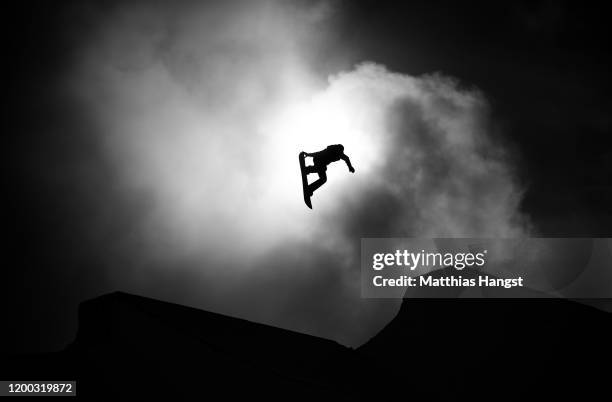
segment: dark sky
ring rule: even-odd
[[[436,1],[418,5],[408,5],[399,10],[396,5],[381,6],[376,2],[366,2],[355,7],[347,21],[346,39],[358,58],[366,54],[399,71],[409,71],[416,74],[441,70],[483,90],[491,102],[498,123],[520,150],[522,174],[529,184],[523,207],[535,220],[544,235],[604,236],[610,234],[610,149],[608,145],[610,136],[610,29],[606,13],[594,6],[583,6],[578,2],[509,2],[505,3],[477,2],[468,5],[456,3],[444,4]]]
[[[318,49],[318,68],[326,72],[367,59],[384,65],[391,70],[415,76],[436,71],[458,78],[465,88],[479,88],[490,102],[493,131],[511,152],[525,191],[520,210],[530,218],[540,236],[612,236],[612,175],[610,77],[610,25],[605,10],[584,6],[579,2],[471,2],[467,5],[456,2],[428,2],[398,6],[397,2],[367,1],[340,2],[332,19],[334,40]],[[118,251],[104,247],[137,220],[148,200],[125,199],[112,189],[118,174],[101,155],[93,137],[74,134],[84,129],[94,130],[80,105],[63,100],[64,81],[82,44],[81,36],[91,34],[88,21],[79,19],[79,2],[30,2],[5,9],[4,38],[9,38],[4,68],[9,90],[4,150],[9,186],[4,197],[8,239],[2,284],[4,320],[2,351],[36,351],[56,348],[66,343],[74,334],[77,302],[117,288],[107,273],[107,264],[118,261],[111,254]],[[161,292],[168,300],[185,290],[166,272],[168,287]],[[91,219],[121,221],[102,230],[92,230]],[[325,314],[322,305],[306,302],[311,314]],[[303,291],[316,297],[317,292],[333,292],[304,285]],[[262,277],[251,286],[265,288],[267,279]],[[317,256],[321,264],[332,264],[323,253]],[[112,7],[115,2],[99,2],[98,8]],[[122,252],[119,260],[129,264],[130,257]]]

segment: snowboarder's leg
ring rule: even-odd
[[[314,156],[312,160],[313,164],[309,166],[305,166],[305,173],[307,174],[318,173],[322,170],[326,170],[326,166],[323,162],[322,164],[320,160]]]
[[[305,166],[305,173],[307,174],[318,173],[318,167],[315,165]]]
[[[323,170],[317,170],[316,173],[318,173],[319,177],[317,180],[309,185],[309,192],[311,196],[314,192],[316,190],[324,184],[327,180],[326,171],[322,169]]]

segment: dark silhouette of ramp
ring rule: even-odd
[[[436,393],[436,399],[467,400],[549,400],[572,397],[580,400],[604,391],[609,375],[609,366],[612,362],[612,315],[573,301],[554,299],[404,299],[398,314],[383,330],[357,350],[373,359],[400,382],[408,371],[417,376],[420,386]]]
[[[361,375],[357,356],[352,350],[333,341],[192,308],[133,295],[117,292],[81,303],[79,310],[79,325],[76,340],[60,353],[42,355],[13,357],[12,374],[18,378],[73,379],[78,380],[77,395],[98,397],[102,400],[160,398],[164,400],[193,400],[193,396],[209,397],[213,400],[233,400],[259,397],[268,400],[321,400],[329,397],[338,400],[354,400],[362,393],[362,389],[352,389],[353,381]]]
[[[34,355],[0,356],[0,375],[5,379],[77,380],[77,397],[88,400],[194,400],[198,399],[229,400],[259,399],[270,400],[383,400],[519,400],[535,398],[546,400],[573,397],[583,400],[608,391],[612,336],[610,314],[581,304],[565,300],[501,300],[405,299],[397,316],[378,334],[360,348],[353,350],[332,341],[192,308],[123,293],[113,293],[82,303],[79,309],[79,325],[76,339],[61,352]]]

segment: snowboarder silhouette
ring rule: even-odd
[[[309,208],[313,208],[310,204],[310,198],[316,190],[322,186],[327,180],[326,171],[329,164],[336,161],[343,160],[346,164],[350,172],[354,174],[355,170],[348,156],[344,152],[344,146],[339,144],[329,146],[323,150],[314,153],[300,152],[300,164],[302,172],[302,178],[305,202]],[[316,173],[319,177],[315,182],[308,184],[306,176],[312,173]],[[305,166],[304,157],[313,157],[313,166]]]

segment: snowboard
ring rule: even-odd
[[[300,152],[299,157],[300,168],[302,181],[304,202],[312,210],[312,206],[310,196],[308,192],[308,183],[306,170],[305,163],[305,152]]]

